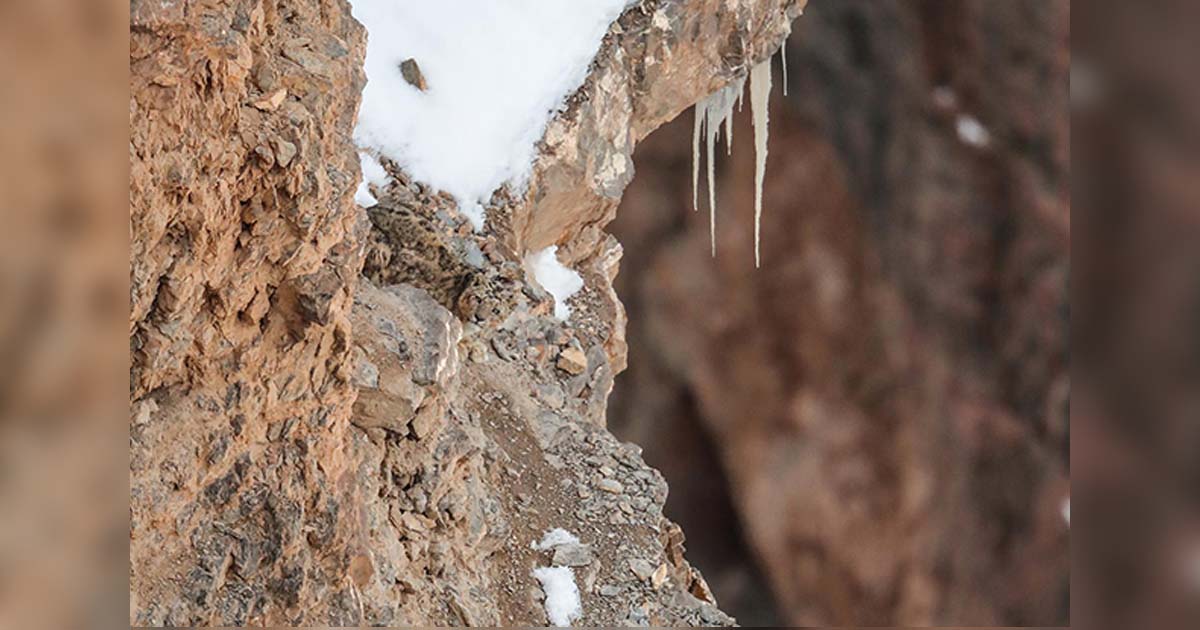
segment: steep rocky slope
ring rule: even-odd
[[[728,531],[694,559],[729,609],[764,608],[738,558],[756,557],[781,611],[779,621],[806,625],[1055,624],[1068,622],[1069,532],[1059,513],[1068,492],[1068,353],[1070,237],[1068,70],[1069,3],[1063,1],[963,2],[849,1],[812,3],[789,41],[790,97],[775,93],[764,219],[763,268],[755,271],[752,247],[753,153],[735,145],[732,158],[720,161],[718,257],[709,257],[707,218],[690,211],[689,120],[676,121],[644,142],[636,156],[639,172],[611,229],[629,254],[617,288],[629,311],[630,369],[619,378],[609,422],[620,436],[644,445],[647,459],[673,482],[668,512],[690,531]],[[726,551],[732,523],[742,525],[749,551]],[[724,476],[705,483],[714,473],[705,449],[718,455]],[[735,137],[750,136],[749,114],[741,114]],[[731,513],[717,511],[726,485]]]
[[[393,178],[369,214],[351,203],[360,172],[350,137],[361,87],[364,34],[343,0],[138,0],[131,3],[130,619],[135,625],[258,624],[545,624],[535,566],[573,565],[584,603],[582,623],[593,625],[723,625],[732,621],[717,609],[703,580],[683,559],[683,534],[660,513],[667,487],[632,446],[619,444],[604,428],[606,398],[625,360],[623,311],[611,288],[621,247],[601,233],[632,174],[631,153],[637,140],[778,47],[802,1],[647,0],[631,6],[611,28],[583,86],[547,131],[528,192],[503,192],[484,232],[474,234],[441,196],[388,164]],[[553,243],[587,281],[567,325],[550,317],[551,301],[520,264],[527,252]],[[554,526],[575,532],[583,546],[539,553],[531,544]]]

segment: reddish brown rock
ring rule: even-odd
[[[130,70],[131,496],[131,622],[137,625],[276,624],[335,619],[352,608],[347,576],[353,557],[339,525],[354,468],[343,452],[351,400],[348,312],[358,271],[362,224],[350,198],[359,176],[356,155],[348,140],[362,85],[363,31],[350,17],[346,2],[297,1],[282,4],[240,1],[185,3],[134,2],[131,6]]]
[[[638,172],[612,228],[628,255],[617,286],[629,312],[630,371],[619,378],[611,419],[618,432],[646,445],[648,462],[665,470],[674,487],[669,511],[693,535],[738,521],[786,622],[801,625],[1057,624],[1067,622],[1069,583],[1068,529],[1058,513],[1068,482],[1068,293],[1070,225],[1067,88],[1068,4],[1035,1],[995,3],[820,2],[810,5],[789,42],[790,98],[773,97],[763,225],[763,268],[755,271],[752,240],[753,164],[748,113],[740,114],[732,159],[718,158],[718,258],[709,258],[707,216],[690,212],[690,115],[645,141],[635,159]],[[732,609],[759,608],[736,550],[701,551],[698,541],[691,551],[721,601]],[[958,134],[963,120],[976,120],[991,137],[985,147]],[[720,458],[725,477],[705,486],[707,448]],[[716,514],[726,482],[734,516]]]

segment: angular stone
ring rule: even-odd
[[[586,371],[588,364],[586,356],[581,349],[573,346],[569,346],[560,352],[556,365],[557,367],[570,374],[575,375],[579,375]]]
[[[572,543],[555,546],[552,562],[555,566],[580,567],[585,566],[591,563],[593,558],[590,546],[584,544]]]
[[[400,70],[402,75],[406,82],[415,87],[422,92],[427,91],[428,87],[425,79],[416,60],[412,58],[409,58],[400,63]]]
[[[614,494],[622,494],[625,488],[623,484],[616,480],[608,478],[604,478],[597,483],[597,487],[602,491]]]
[[[656,567],[651,563],[643,559],[634,558],[628,561],[629,568],[634,575],[640,580],[647,581],[653,576]]]
[[[264,96],[253,102],[253,106],[258,109],[264,111],[273,111],[279,108],[287,96],[287,91],[284,87]]]

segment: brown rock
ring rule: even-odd
[[[281,105],[286,98],[287,94],[287,89],[281,88],[253,102],[253,106],[258,109],[264,111],[274,111]]]
[[[752,239],[754,162],[748,113],[737,116],[733,157],[721,161],[717,259],[709,257],[707,222],[692,219],[689,163],[691,120],[686,114],[641,143],[635,158],[638,172],[610,229],[626,250],[617,286],[630,314],[631,365],[608,417],[620,436],[638,440],[671,481],[670,508],[688,533],[691,555],[707,548],[714,557],[760,559],[704,567],[721,604],[734,612],[771,608],[757,593],[775,593],[781,617],[761,625],[1065,625],[1069,619],[1070,543],[1053,501],[1069,481],[1071,254],[1071,114],[1067,105],[1071,22],[1067,1],[1022,0],[974,5],[857,1],[810,3],[789,41],[790,96],[774,93],[762,229],[763,269],[753,270]],[[957,136],[958,116],[970,115],[990,129],[992,142],[984,157]],[[755,576],[764,581],[735,597],[723,594],[714,575]],[[711,536],[731,523],[745,527],[748,547]],[[715,502],[708,489],[729,484],[730,499]],[[974,523],[989,523],[987,536],[962,536]],[[866,91],[851,97],[843,89],[849,76]],[[713,457],[722,462],[723,475],[709,473]]]
[[[644,582],[649,581],[656,570],[654,565],[644,559],[637,558],[628,560],[629,570],[640,580]]]
[[[274,140],[275,152],[275,157],[278,165],[285,168],[290,164],[292,159],[296,156],[298,150],[294,144],[285,140],[279,139]]]
[[[405,81],[419,90],[423,92],[427,90],[427,85],[424,77],[416,60],[412,58],[410,58],[403,61],[400,65],[400,70]]]
[[[591,564],[593,557],[590,547],[587,545],[570,543],[556,546],[553,553],[552,564],[556,566],[581,567]]]
[[[651,576],[650,579],[651,586],[655,589],[659,589],[666,582],[668,575],[668,565],[661,563]]]
[[[561,351],[556,363],[557,367],[570,374],[575,375],[581,374],[587,370],[588,365],[586,356],[582,350],[573,346],[568,346]]]
[[[353,479],[358,469],[345,448],[354,389],[347,379],[352,357],[348,316],[361,262],[361,213],[351,202],[359,162],[349,139],[363,84],[364,34],[344,2],[316,3],[286,0],[278,11],[244,3],[216,2],[192,12],[184,1],[139,1],[130,4],[130,150],[130,374],[131,414],[153,399],[155,412],[130,435],[130,623],[137,626],[287,624],[356,618],[328,593],[368,578],[370,563],[350,560],[362,553],[344,515],[356,512]],[[279,54],[289,41],[341,42],[340,46],[313,45],[309,53],[331,71],[326,78],[306,73]],[[250,76],[255,68],[287,85],[259,95]],[[306,148],[303,158],[274,137]],[[312,97],[288,101],[289,90]],[[224,576],[238,573],[236,589]],[[263,169],[278,162],[288,169]]]
[[[625,488],[623,484],[616,480],[608,478],[604,478],[597,482],[597,488],[605,492],[612,494],[622,494]]]

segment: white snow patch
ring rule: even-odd
[[[991,136],[989,131],[975,118],[969,115],[963,114],[958,117],[956,123],[956,131],[958,136],[961,141],[971,146],[978,148],[985,148],[990,144]]]
[[[378,204],[378,201],[370,191],[367,183],[364,178],[358,186],[355,192],[354,200],[357,205],[363,208],[370,208]]]
[[[529,255],[526,260],[527,266],[533,274],[536,282],[555,298],[554,316],[561,321],[566,321],[570,315],[570,309],[566,301],[584,286],[582,276],[575,271],[566,267],[559,262],[556,256],[557,246],[553,245]]]
[[[363,93],[355,139],[360,147],[373,149],[396,162],[413,177],[454,196],[463,212],[479,230],[483,223],[483,208],[497,188],[508,182],[518,189],[525,186],[535,154],[535,147],[552,115],[562,107],[565,97],[580,86],[608,28],[632,0],[351,0],[353,15],[368,29],[365,69],[368,81]],[[410,58],[417,62],[428,88],[423,92],[404,81],[399,65]]]
[[[545,551],[557,546],[567,544],[579,544],[580,540],[573,533],[561,528],[555,528],[545,532],[540,542],[538,541],[531,543],[531,548],[541,551]]]
[[[540,567],[535,569],[532,574],[540,583],[545,595],[545,600],[544,604],[547,616],[551,624],[558,627],[567,627],[582,615],[580,595],[575,579],[573,570],[568,567]]]
[[[364,152],[359,153],[362,180],[355,193],[355,203],[364,208],[371,208],[379,202],[370,191],[369,185],[374,185],[378,187],[383,187],[389,182],[390,178],[381,163],[371,154]]]

